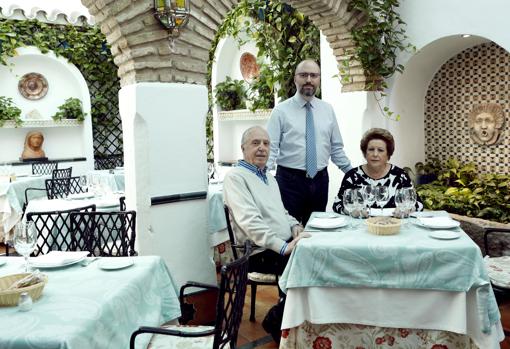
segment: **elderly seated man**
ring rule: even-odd
[[[261,127],[257,126],[247,129],[243,134],[241,144],[244,159],[239,161],[238,166],[229,171],[224,178],[223,188],[224,200],[231,212],[232,226],[239,244],[249,239],[262,248],[250,256],[249,271],[282,274],[290,254],[300,239],[309,235],[303,232],[303,228],[296,219],[288,214],[283,205],[277,183],[274,177],[266,171],[266,165],[269,155],[270,143],[267,131]],[[277,306],[283,315],[283,301]],[[271,333],[275,336],[270,328]]]

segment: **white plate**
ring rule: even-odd
[[[340,217],[339,214],[338,214],[334,212],[317,212],[316,214],[315,212],[314,218],[335,218]]]
[[[435,217],[433,218],[425,218],[419,219],[415,222],[417,225],[431,229],[447,229],[456,228],[460,226],[460,222],[454,220],[449,218],[450,217]]]
[[[87,257],[85,256],[74,260],[72,260],[65,262],[57,264],[52,263],[36,262],[38,261],[33,262],[31,258],[29,261],[29,265],[34,267],[43,269],[58,268],[59,268],[75,264],[82,261]]]
[[[67,199],[73,200],[77,200],[90,198],[94,197],[94,194],[91,192],[86,192],[82,193],[68,194]]]
[[[28,176],[33,177],[40,177],[43,175],[41,174],[31,174]]]
[[[120,203],[117,199],[116,203],[115,201],[109,201],[99,202],[95,203],[96,207],[99,208],[106,208],[117,207],[121,204]]]
[[[98,263],[98,267],[101,269],[106,270],[116,270],[126,268],[131,266],[135,263],[134,262],[132,258],[113,257],[111,258],[103,259]]]
[[[456,239],[460,237],[461,233],[456,231],[446,230],[434,230],[436,231],[431,231],[428,235],[433,238],[437,239],[446,240]]]
[[[317,217],[312,219],[308,222],[307,226],[314,228],[324,229],[328,229],[339,228],[347,225],[348,224],[347,220],[343,217],[329,218],[319,218]]]

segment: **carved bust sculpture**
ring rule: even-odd
[[[471,137],[475,143],[483,145],[490,145],[494,144],[499,140],[505,121],[502,107],[497,104],[485,104],[475,106],[469,115],[468,124],[470,131]]]
[[[25,140],[24,147],[21,157],[23,159],[27,159],[44,158],[46,153],[42,150],[42,145],[44,141],[44,137],[41,131],[32,131],[27,133]]]

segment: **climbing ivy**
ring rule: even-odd
[[[320,42],[319,31],[312,23],[310,19],[289,5],[276,0],[242,0],[237,7],[228,14],[217,32],[210,49],[207,76],[207,83],[209,90],[209,110],[206,125],[209,149],[207,158],[212,159],[212,112],[213,102],[212,97],[211,74],[214,56],[218,42],[223,37],[230,36],[234,37],[240,46],[247,41],[254,41],[258,50],[257,59],[261,75],[251,83],[248,94],[252,104],[252,109],[265,109],[273,106],[275,93],[283,100],[293,96],[296,90],[293,80],[295,67],[301,60],[309,58],[319,61],[320,55]]]

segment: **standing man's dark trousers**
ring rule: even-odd
[[[304,170],[293,169],[281,166],[277,166],[276,179],[278,183],[283,203],[289,214],[305,225],[313,211],[325,211],[328,198],[328,192],[329,176],[326,168],[319,171],[314,178],[309,178]]]

